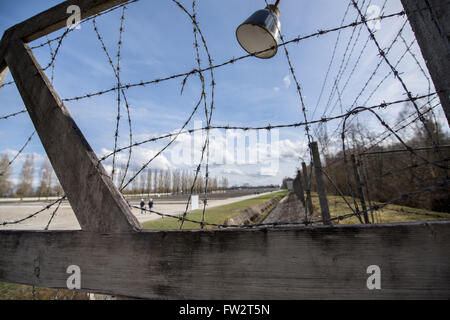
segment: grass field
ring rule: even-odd
[[[78,292],[67,290],[61,290],[45,288],[35,287],[34,299],[39,300],[50,300],[54,299],[63,300],[88,300],[87,293],[82,292]],[[33,287],[31,286],[15,284],[0,282],[0,300],[33,300]]]
[[[280,191],[250,199],[226,205],[207,209],[205,213],[205,222],[221,224],[228,218],[232,218],[238,215],[246,208],[263,203],[268,200],[277,196],[287,194],[287,191]],[[163,218],[147,222],[142,225],[143,229],[164,230],[178,230],[180,227],[180,221],[176,219],[168,217]],[[188,213],[187,218],[197,221],[202,221],[202,210],[195,210]],[[185,222],[182,229],[199,229],[201,225],[191,222]],[[205,226],[205,228],[213,228],[210,226]]]
[[[373,216],[376,223],[412,222],[422,221],[445,220],[450,220],[450,213],[445,213],[396,205],[389,205],[381,209],[373,212]],[[339,196],[328,196],[330,212],[331,217],[335,217],[352,212],[343,199]],[[332,224],[360,224],[358,217],[352,217],[341,221],[335,220]],[[320,208],[318,196],[316,194],[312,194],[312,200],[315,213],[315,217],[320,212]],[[346,197],[346,200],[354,207],[351,197]],[[372,221],[372,216],[369,212],[370,221]],[[361,211],[361,206],[358,201],[358,205]],[[380,204],[375,202],[372,204]]]

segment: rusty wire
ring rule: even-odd
[[[311,124],[322,124],[339,119],[343,119],[342,139],[344,162],[346,162],[345,149],[345,127],[347,119],[362,112],[373,113],[390,135],[394,135],[407,151],[423,160],[423,163],[400,169],[407,170],[425,164],[437,165],[448,160],[447,158],[431,162],[416,154],[413,149],[406,144],[397,133],[419,119],[430,135],[434,149],[439,153],[438,146],[429,132],[423,117],[425,113],[432,111],[434,106],[424,111],[415,102],[426,97],[429,105],[436,93],[431,93],[431,82],[410,48],[414,42],[408,45],[402,35],[406,20],[387,50],[382,49],[367,22],[372,21],[404,16],[404,11],[369,19],[363,15],[357,1],[351,0],[339,27],[318,31],[309,35],[301,36],[285,41],[280,31],[281,42],[277,47],[283,47],[290,72],[296,86],[304,121],[290,124],[270,125],[260,127],[211,125],[214,106],[214,70],[256,55],[272,48],[230,59],[214,66],[205,38],[199,26],[196,11],[196,0],[192,1],[192,14],[178,0],[171,0],[186,13],[193,25],[194,47],[196,55],[197,68],[187,72],[135,83],[123,84],[120,78],[120,53],[126,5],[139,0],[133,0],[86,19],[82,23],[92,19],[96,33],[116,78],[116,86],[111,88],[71,98],[62,99],[65,101],[75,101],[117,91],[117,119],[114,137],[114,150],[100,159],[98,164],[112,156],[113,160],[112,179],[114,176],[115,154],[129,149],[128,169],[132,148],[147,143],[169,138],[171,139],[158,153],[147,162],[124,184],[125,174],[119,188],[123,190],[157,157],[175,141],[180,134],[206,130],[207,134],[203,145],[200,162],[197,166],[195,177],[185,211],[181,217],[169,215],[148,210],[159,215],[170,217],[180,220],[182,229],[184,221],[195,222],[203,226],[251,228],[259,227],[314,224],[346,219],[353,216],[360,217],[361,213],[353,196],[355,209],[346,201],[352,213],[331,218],[330,220],[314,220],[297,223],[278,222],[268,224],[262,223],[244,226],[240,225],[230,226],[205,222],[206,201],[204,201],[202,221],[195,221],[187,218],[188,205],[206,153],[205,197],[208,189],[209,133],[211,129],[268,130],[283,128],[305,127],[306,136],[310,143],[312,138],[309,131]],[[133,143],[131,119],[125,90],[135,87],[148,85],[183,77],[181,89],[182,93],[187,81],[193,75],[198,75],[202,85],[202,92],[190,115],[179,130],[175,132]],[[353,29],[332,88],[322,119],[308,121],[301,85],[297,78],[287,46],[301,41],[337,31],[338,36],[314,113],[321,99],[334,59],[341,31],[348,28]],[[328,108],[336,92],[339,97],[330,113],[330,115],[338,102],[342,105],[341,96],[348,84],[370,39],[374,42],[381,58],[379,63],[362,90],[358,95],[349,111],[338,115],[325,117]],[[383,61],[388,65],[391,70],[381,83],[391,74],[400,82],[408,98],[367,107],[362,106],[354,107]],[[118,8],[123,8],[120,25],[117,58],[115,66],[96,26],[96,17],[112,11]],[[412,56],[429,82],[428,95],[415,96],[409,91],[396,67],[408,52]],[[402,127],[393,129],[374,110],[405,102],[411,102],[415,106],[417,118]],[[129,146],[119,148],[117,141],[119,134],[121,96],[124,99],[128,113],[130,136]],[[364,26],[369,30],[369,35],[342,89],[338,87],[347,69]],[[52,68],[52,82],[54,71],[54,62],[64,39],[71,30],[68,28],[62,35],[32,48],[38,48],[48,44],[51,58],[50,62],[44,69]],[[377,210],[388,204],[447,185],[448,179],[438,184],[400,196],[380,205],[373,206],[367,210]],[[185,129],[203,101],[206,127],[190,130]],[[386,56],[400,37],[407,49],[395,65]],[[33,217],[58,203],[46,227],[47,230],[65,196],[22,219],[12,222],[4,222],[3,225],[19,223]],[[361,19],[345,25],[344,20],[352,3]],[[204,73],[209,71],[211,79],[211,103],[208,111]],[[208,66],[204,67],[201,63],[198,38],[200,38],[208,59]],[[15,160],[31,140],[33,133],[10,164]],[[0,118],[7,119],[27,111],[23,110]],[[54,50],[51,44],[57,40],[57,45]],[[369,101],[373,94],[372,92],[363,105]],[[355,33],[356,37],[352,47],[351,46]],[[15,83],[11,81],[1,86]],[[359,30],[356,34],[356,30],[359,25]],[[326,175],[329,181],[334,182]],[[374,91],[378,90],[380,83]]]

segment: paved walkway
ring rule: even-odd
[[[41,209],[49,203],[43,201],[41,202],[13,203],[0,204],[0,224],[5,221],[14,221],[25,217]],[[57,213],[51,223],[49,229],[52,230],[79,230],[80,226],[68,202],[64,201],[61,205]],[[0,230],[5,229],[32,230],[41,230],[45,228],[53,212],[56,205],[51,208],[46,210],[38,215],[19,224],[0,226]],[[186,206],[186,201],[171,201],[154,199],[154,203],[153,210],[163,213],[174,215],[183,213]],[[209,200],[206,208],[211,208],[249,199],[263,195],[268,193],[262,193],[222,199]],[[161,218],[156,214],[147,212],[144,214],[140,214],[140,209],[131,209],[140,223]],[[131,201],[131,205],[138,206],[138,201]],[[202,209],[202,202],[198,205]]]

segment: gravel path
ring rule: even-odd
[[[283,222],[303,222],[305,215],[305,211],[304,207],[302,203],[295,194],[291,193],[280,201],[278,204],[263,221],[264,223]]]

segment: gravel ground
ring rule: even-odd
[[[305,210],[303,205],[296,195],[291,193],[281,200],[278,204],[263,221],[264,223],[283,222],[303,222],[305,214]]]

